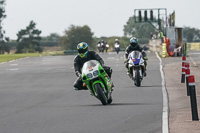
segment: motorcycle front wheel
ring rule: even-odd
[[[100,100],[103,105],[107,105],[108,103],[107,99],[103,91],[103,89],[99,83],[98,83],[94,85],[96,92],[97,95],[99,100]]]
[[[135,85],[139,87],[141,86],[141,80],[139,68],[136,68],[135,71]]]

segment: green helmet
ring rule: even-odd
[[[86,57],[88,52],[88,44],[84,42],[82,42],[77,45],[78,55],[82,58]]]

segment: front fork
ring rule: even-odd
[[[135,73],[136,67],[138,68],[136,69],[139,69],[140,76],[142,79],[143,75],[143,71],[144,71],[141,66],[133,66],[134,67],[129,68],[130,76],[132,76],[132,78],[135,78]]]
[[[96,81],[92,83],[92,88],[95,95],[93,96],[97,97],[96,92],[94,85],[96,84],[100,84],[102,88],[104,93],[107,94],[107,91],[103,83],[101,82],[103,81]]]

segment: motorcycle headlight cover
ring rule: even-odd
[[[93,72],[94,77],[98,76],[98,70],[97,70]]]
[[[92,73],[88,73],[87,76],[88,78],[92,78],[93,77]]]

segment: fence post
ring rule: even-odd
[[[191,108],[192,114],[192,119],[193,121],[196,120],[198,121],[199,120],[198,115],[197,105],[196,96],[195,84],[195,80],[194,75],[190,75],[192,76],[188,76],[188,80],[190,93]]]

